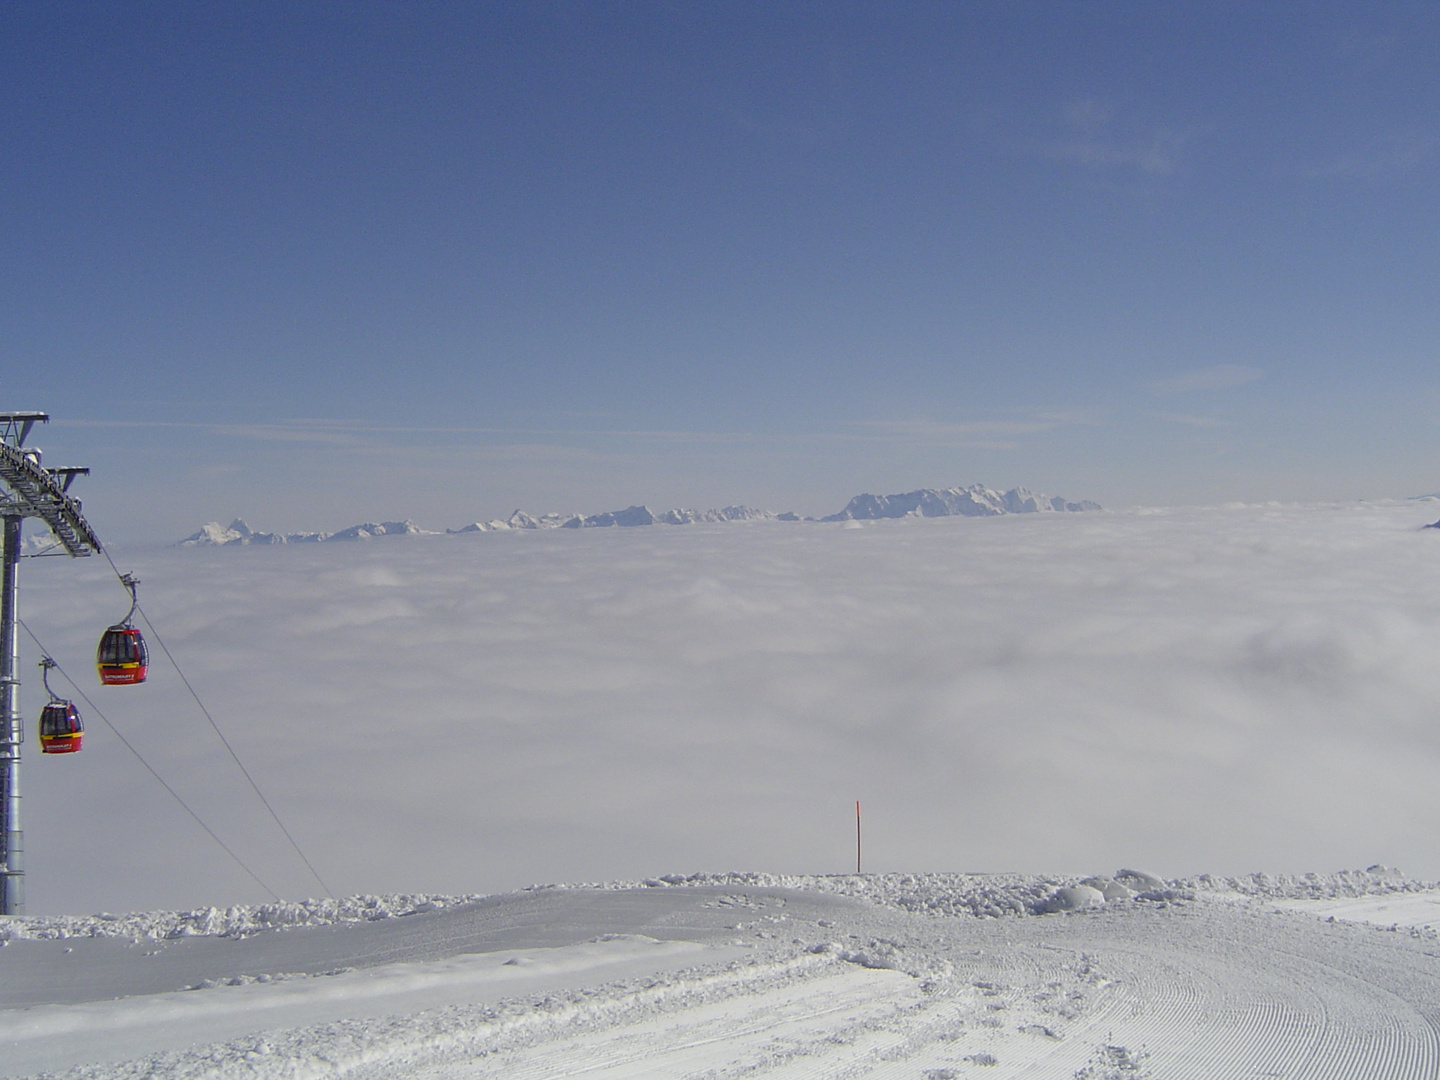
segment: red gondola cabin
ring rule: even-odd
[[[83,738],[83,725],[77,709],[70,701],[53,700],[44,707],[40,718],[39,731],[42,753],[50,754],[71,753],[81,751]]]
[[[101,682],[105,685],[122,685],[137,684],[145,681],[148,669],[148,651],[143,637],[138,629],[126,624],[119,624],[106,629],[97,651],[97,664]]]

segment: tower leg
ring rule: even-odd
[[[20,825],[20,749],[23,733],[18,697],[17,589],[22,517],[5,516],[3,520],[3,572],[0,576],[0,915],[24,915],[23,839]]]

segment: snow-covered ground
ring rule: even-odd
[[[1167,882],[1065,913],[979,916],[967,913],[977,892],[1018,901],[1007,910],[1043,910],[1033,899],[1066,895],[1059,879],[900,876],[792,879],[789,887],[758,883],[756,875],[687,878],[670,884],[537,889],[487,898],[412,898],[315,907],[304,925],[264,928],[279,912],[261,909],[116,918],[14,920],[0,959],[0,1075],[125,1078],[382,1077],[397,1080],[472,1077],[1038,1077],[1205,1080],[1274,1076],[1342,1079],[1434,1077],[1440,1068],[1440,960],[1434,931],[1398,931],[1281,909],[1292,905],[1436,904],[1440,892],[1379,872],[1312,878],[1307,882]],[[1297,887],[1311,894],[1349,899],[1293,900]],[[196,933],[203,915],[214,934]]]

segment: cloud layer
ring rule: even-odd
[[[122,551],[119,562],[142,577],[142,602],[267,794],[337,891],[492,891],[536,883],[705,870],[844,871],[853,861],[852,803],[865,801],[869,869],[1103,871],[1136,864],[1160,873],[1330,870],[1380,861],[1440,877],[1431,839],[1440,813],[1440,534],[1417,531],[1431,505],[1413,504],[1211,509],[813,525],[759,524],[386,538],[354,546]],[[25,815],[31,909],[36,913],[250,901],[264,897],[91,716],[84,753],[57,760],[27,742]],[[96,688],[89,666],[95,637],[126,605],[103,563],[37,559],[23,565],[22,615],[92,698],[258,873],[290,898],[317,892],[158,652],[152,680],[140,688]],[[24,655],[26,721],[41,705],[32,647]]]
[[[1237,364],[1222,364],[1189,371],[1152,382],[1151,389],[1156,393],[1165,395],[1224,390],[1244,385],[1259,380],[1265,374],[1261,369]]]

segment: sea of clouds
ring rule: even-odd
[[[246,764],[336,894],[497,891],[536,883],[737,870],[796,874],[852,871],[854,800],[864,801],[866,870],[1102,873],[1133,865],[1161,875],[1322,872],[1381,863],[1440,878],[1440,531],[1420,531],[1436,506],[1412,502],[1243,507],[815,524],[761,522],[672,529],[503,532],[381,538],[354,545],[116,550],[117,563],[142,578],[141,602]],[[79,755],[41,757],[32,726],[42,702],[34,644],[21,634],[27,743],[23,808],[32,914],[259,902],[268,896],[192,822],[87,707],[86,747]],[[22,564],[21,616],[124,734],[272,889],[291,900],[320,892],[244,782],[159,649],[145,686],[99,688],[92,667],[95,639],[129,602],[102,560],[31,559]]]

